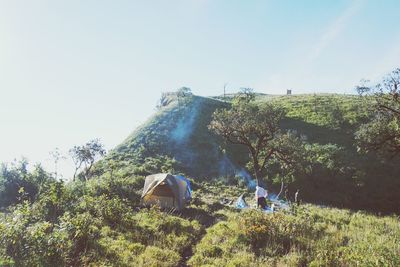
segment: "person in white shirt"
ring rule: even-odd
[[[266,200],[266,199],[268,196],[268,191],[263,188],[259,186],[256,186],[255,196],[257,201],[257,207],[262,207],[260,208],[265,209],[267,205]]]

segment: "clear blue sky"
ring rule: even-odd
[[[228,91],[236,91],[241,87],[252,87],[259,92],[280,94],[291,88],[296,93],[325,92],[352,93],[354,85],[362,78],[376,79],[400,65],[400,1],[300,1],[166,0],[162,1],[38,0],[0,0],[0,133],[0,161],[10,161],[23,155],[33,162],[41,162],[51,169],[48,152],[56,147],[65,152],[71,147],[98,136],[109,150],[119,143],[137,126],[150,116],[162,91],[172,90],[187,85],[197,95],[217,95],[222,93],[224,83],[228,83]],[[67,161],[61,167],[65,177],[70,175],[71,163]]]

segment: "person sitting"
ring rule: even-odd
[[[257,207],[262,207],[260,208],[265,209],[267,205],[266,199],[268,196],[268,191],[263,188],[259,186],[256,186],[255,196],[257,201]]]

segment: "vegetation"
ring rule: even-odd
[[[362,95],[371,98],[371,94],[374,101],[373,110],[375,114],[371,121],[361,126],[356,135],[360,149],[366,152],[373,150],[383,152],[386,156],[395,157],[400,155],[400,73],[400,69],[396,69],[384,78],[382,82],[372,87],[369,87],[364,84],[357,87],[357,91]]]
[[[81,175],[85,180],[89,179],[93,165],[98,158],[104,156],[106,152],[103,146],[98,139],[90,141],[82,146],[74,146],[70,151],[70,153],[75,165],[75,170],[73,178],[75,180],[77,172],[81,170]]]
[[[213,114],[213,118],[209,125],[209,129],[220,135],[233,144],[237,144],[245,146],[248,150],[252,161],[249,165],[254,172],[257,183],[263,171],[270,161],[274,160],[281,163],[281,166],[291,167],[296,161],[294,156],[296,151],[300,149],[301,145],[293,134],[284,133],[280,128],[280,123],[284,116],[284,110],[279,106],[269,103],[258,105],[253,102],[255,95],[248,91],[238,95],[233,101],[232,107],[220,110],[216,110]]]
[[[360,213],[354,213],[344,210],[318,208],[314,206],[307,205],[296,209],[295,213],[283,213],[265,214],[256,210],[251,210],[231,215],[228,220],[220,222],[207,229],[207,233],[196,247],[194,256],[190,259],[189,264],[193,266],[329,266],[396,266],[400,264],[400,242],[393,236],[399,236],[400,228],[398,218],[380,218]]]
[[[41,188],[40,192],[34,195],[34,201],[22,200],[13,205],[9,205],[0,218],[0,265],[31,266],[116,266],[176,266],[181,259],[184,252],[201,233],[201,225],[195,220],[190,220],[171,214],[165,214],[156,209],[139,209],[140,191],[143,185],[143,177],[133,177],[125,178],[115,173],[112,179],[108,173],[87,181],[77,181],[67,184],[57,181],[48,177],[45,182],[47,186]],[[22,178],[15,175],[11,178],[15,183]],[[20,174],[18,169],[13,168],[9,171]],[[23,187],[19,187],[20,196],[24,193]],[[1,196],[5,191],[0,191]],[[35,172],[29,175],[34,176]]]
[[[275,96],[256,95],[249,105],[258,110],[266,109],[267,104],[284,110],[284,114],[278,126],[285,142],[276,144],[288,150],[293,160],[288,164],[275,157],[267,161],[267,165],[260,174],[261,179],[271,191],[279,192],[283,181],[290,197],[299,189],[302,201],[353,209],[360,209],[389,214],[394,212],[399,214],[400,167],[395,161],[380,157],[376,151],[360,154],[354,140],[356,131],[373,117],[369,108],[373,99],[355,95],[314,94],[310,95]],[[207,128],[211,121],[216,110],[230,110],[235,98],[230,98],[228,102],[187,94],[184,101],[178,101],[175,93],[167,95],[169,104],[159,109],[155,115],[133,133],[115,149],[109,152],[107,156],[93,167],[92,172],[100,174],[108,171],[113,168],[127,177],[131,175],[146,175],[160,171],[186,174],[199,181],[211,181],[217,178],[231,184],[240,183],[244,186],[252,186],[253,177],[247,173],[254,173],[253,159],[245,146],[231,143]],[[266,151],[260,151],[260,155],[266,154]]]
[[[394,152],[399,135],[396,91],[366,96],[344,95],[315,95],[281,96],[256,95],[246,88],[238,97],[226,98],[222,101],[193,95],[189,88],[184,87],[171,94],[163,94],[156,115],[98,162],[106,152],[97,139],[70,151],[76,162],[76,179],[66,182],[58,179],[57,166],[61,156],[57,151],[53,153],[55,172],[50,175],[39,164],[30,171],[26,160],[2,166],[0,174],[0,266],[263,266],[400,266],[400,219],[392,214],[399,214],[400,167],[393,157],[384,157],[368,146],[381,135],[396,136],[377,147],[379,151]],[[145,175],[157,172],[180,173],[192,178],[193,195],[190,204],[180,212],[145,208],[140,205],[140,197]],[[251,208],[255,206],[254,192],[250,189],[253,178],[246,171],[255,171],[257,177],[262,177],[270,192],[277,192],[283,181],[288,185],[284,198],[290,204],[295,191],[300,188],[300,199],[304,202],[315,203],[296,206],[270,214],[256,209],[236,209],[234,203],[239,195],[246,197]],[[377,117],[370,109],[371,105],[379,110]]]
[[[141,208],[139,202],[143,181],[141,176],[124,177],[124,173],[114,172],[113,176],[109,172],[86,181],[77,180],[68,184],[56,181],[47,174],[46,185],[32,202],[25,200],[8,206],[0,217],[0,264],[7,266],[205,266],[258,266],[267,264],[273,266],[397,266],[400,262],[400,220],[396,217],[379,217],[363,213],[306,205],[291,210],[268,214],[255,210],[237,210],[231,204],[240,193],[248,196],[254,194],[243,187],[225,185],[221,182],[205,183],[194,182],[193,198],[189,206],[180,213],[164,211],[154,208]],[[247,196],[249,204],[253,206],[256,202]],[[10,171],[18,171],[13,167]]]

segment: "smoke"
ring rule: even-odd
[[[241,167],[237,167],[229,158],[225,153],[219,163],[220,167],[220,174],[227,176],[233,172],[236,177],[240,177],[246,184],[249,190],[255,190],[257,184],[255,179],[243,168]],[[269,199],[273,204],[276,209],[285,209],[285,210],[289,209],[289,203],[281,198],[278,198],[278,195],[272,192],[268,192],[268,197]],[[228,172],[230,171],[231,173]]]
[[[256,185],[256,181],[244,168],[236,166],[229,158],[225,153],[222,158],[219,162],[219,170],[220,176],[236,176],[241,178],[246,184],[249,189],[255,189]]]
[[[255,189],[256,185],[256,180],[243,168],[241,168],[238,174],[238,176],[242,178],[246,183],[248,188],[251,189]]]
[[[197,163],[198,155],[194,149],[190,147],[190,139],[193,133],[199,113],[200,108],[200,101],[197,99],[192,99],[193,103],[178,107],[177,111],[180,115],[180,117],[170,134],[171,145],[170,149],[176,152],[174,154],[178,161],[184,163],[188,169],[192,169]]]
[[[226,177],[231,176],[235,176],[237,172],[237,168],[236,167],[226,155],[225,153],[222,158],[219,162],[219,175],[222,176]]]
[[[269,199],[274,201],[278,200],[277,196],[278,198],[277,194],[268,192],[269,194]]]
[[[199,112],[199,103],[197,100],[191,107],[190,109],[186,109],[183,116],[178,120],[176,127],[172,130],[170,138],[178,145],[181,145],[186,144],[193,132],[195,123]]]

